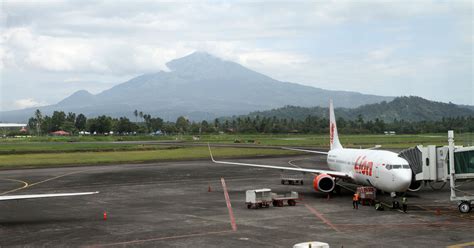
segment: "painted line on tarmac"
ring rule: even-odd
[[[77,171],[71,172],[57,176],[50,178],[37,182],[33,183],[28,186],[29,187],[40,184],[57,179],[70,175],[76,174],[87,171],[89,170],[80,170],[82,171]]]
[[[353,224],[349,223],[341,224],[334,224],[335,226],[342,227],[349,227],[351,228],[360,226],[361,227],[372,227],[376,228],[383,227],[400,227],[421,226],[469,226],[470,224],[471,223],[461,222],[414,222],[410,223],[395,223],[375,224]]]
[[[113,243],[95,245],[87,246],[90,247],[98,247],[117,246],[121,245],[124,246],[134,244],[144,243],[146,242],[159,241],[172,239],[187,238],[194,237],[211,235],[216,234],[227,233],[234,232],[231,230],[226,230],[224,231],[217,231],[213,232],[199,233],[183,235],[170,236],[155,238],[146,239],[129,241]]]
[[[232,229],[233,231],[237,231],[237,227],[231,204],[227,189],[226,184],[224,178],[221,178],[222,188],[223,186],[224,194],[228,210],[231,223]]]
[[[455,248],[470,247],[474,247],[474,240],[473,242],[469,242],[460,244],[458,244],[447,246],[447,248]]]
[[[295,161],[301,160],[303,159],[296,159],[288,161],[288,164],[297,168],[301,169],[301,167],[294,164]]]
[[[419,205],[416,205],[416,206],[429,212],[432,212],[436,214],[448,216],[452,217],[456,217],[467,221],[471,221],[474,220],[470,218],[470,215],[463,214],[459,213],[459,215],[449,212],[447,212],[444,208],[442,212],[440,208],[434,209],[433,209]]]
[[[29,184],[25,181],[14,179],[3,178],[0,180],[5,180],[10,181],[22,183],[25,184],[21,187],[17,188],[7,191],[0,193],[0,195],[4,195],[10,193],[23,189],[29,187]]]
[[[36,185],[40,184],[57,179],[70,175],[71,175],[84,172],[87,171],[93,170],[95,169],[91,169],[87,170],[84,170],[71,172],[57,176],[40,181],[33,183],[29,184],[25,181],[14,179],[3,179],[22,183],[24,184],[23,186],[15,189],[0,193],[0,195],[3,195],[14,192],[24,189],[29,188]]]
[[[306,208],[318,218],[321,220],[330,227],[334,230],[338,232],[341,232],[336,226],[322,215],[319,211],[312,207],[307,204],[304,204]]]

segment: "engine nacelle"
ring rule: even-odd
[[[336,184],[334,178],[329,175],[325,174],[320,174],[313,179],[313,186],[316,191],[328,193],[328,192],[332,192],[334,189]]]
[[[422,186],[422,181],[420,181],[412,180],[412,181],[408,189],[410,191],[415,192],[420,190],[423,185]]]

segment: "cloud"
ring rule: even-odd
[[[382,60],[386,59],[394,52],[394,48],[392,47],[383,47],[385,48],[381,48],[370,51],[368,55],[369,58],[375,60]]]
[[[472,65],[472,5],[470,1],[416,1],[409,4],[403,1],[307,1],[270,3],[249,1],[235,2],[163,2],[142,0],[134,3],[110,1],[55,1],[35,2],[6,0],[2,4],[0,43],[0,68],[3,74],[17,75],[2,79],[2,89],[8,88],[11,96],[1,95],[12,103],[17,97],[26,99],[31,97],[14,85],[20,82],[30,85],[37,85],[36,92],[52,91],[49,78],[53,73],[55,81],[64,83],[68,94],[81,87],[93,87],[98,91],[103,90],[101,83],[107,82],[107,88],[113,82],[145,73],[167,70],[165,63],[197,50],[206,51],[225,59],[234,61],[280,80],[301,83],[324,88],[353,90],[378,94],[398,94],[401,90],[392,90],[395,84],[407,91],[411,89],[402,85],[416,83],[426,90],[434,83],[457,80],[466,81],[472,79],[472,69],[465,64]],[[62,95],[65,90],[46,93],[52,95]],[[419,94],[418,89],[405,94]],[[433,97],[445,98],[437,93],[433,93]]]
[[[32,98],[27,98],[25,99],[20,99],[15,101],[14,104],[17,109],[22,109],[26,108],[44,106],[48,104],[45,102],[39,102],[35,100]]]

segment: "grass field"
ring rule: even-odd
[[[161,136],[85,136],[63,137],[46,136],[38,137],[0,139],[0,145],[5,144],[15,144],[24,143],[45,142],[68,143],[74,144],[80,142],[96,142],[129,141],[172,141],[195,142],[233,143],[237,140],[247,143],[254,141],[263,145],[285,145],[323,147],[327,147],[329,140],[329,135],[325,134],[243,134],[236,135],[230,134],[220,134],[216,135],[202,135],[200,141],[194,141],[191,135]],[[447,133],[439,133],[437,134],[399,135],[353,135],[340,134],[341,143],[346,146],[372,146],[376,144],[381,144],[396,148],[404,148],[419,144],[430,144],[441,145],[447,143]],[[456,142],[461,145],[470,145],[474,144],[474,133],[464,133],[462,134],[455,134]]]
[[[132,151],[110,152],[85,152],[63,153],[26,154],[7,155],[0,155],[0,168],[54,166],[70,165],[91,164],[124,163],[134,163],[158,161],[199,159],[203,159],[210,158],[208,148],[204,146],[199,147],[192,147],[168,148],[150,151]],[[217,147],[212,149],[214,156],[219,158],[240,157],[250,157],[266,155],[267,156],[299,154],[298,152],[276,149],[229,148]]]
[[[76,143],[50,142],[22,142],[20,143],[0,143],[0,155],[15,154],[42,153],[50,153],[73,152],[96,152],[103,151],[101,152],[111,151],[109,152],[118,151],[142,151],[163,149],[171,146],[166,146],[154,144],[128,144],[106,143],[84,143],[80,142]]]
[[[198,141],[194,141],[190,135],[152,137],[153,136],[96,136],[74,137],[47,137],[13,138],[0,140],[0,168],[24,166],[30,166],[84,164],[123,163],[130,163],[165,160],[179,160],[200,159],[208,156],[207,147],[178,147],[183,143],[222,143],[229,144],[238,143],[276,146],[302,146],[327,149],[329,141],[328,135],[235,135],[223,134],[221,135],[202,135]],[[403,149],[419,145],[447,145],[447,134],[424,134],[422,135],[341,135],[341,143],[346,147],[365,148],[380,145],[384,148],[388,149],[392,148]],[[280,155],[293,154],[293,152],[277,149],[224,148],[216,148],[216,154],[228,157],[235,157],[265,155]],[[474,144],[474,133],[455,134],[457,145],[469,146]],[[121,143],[116,141],[177,141],[177,144],[157,144]]]

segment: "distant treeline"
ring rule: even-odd
[[[131,120],[125,117],[115,118],[104,115],[93,118],[88,118],[84,115],[70,112],[56,111],[50,116],[44,115],[37,109],[28,122],[28,130],[29,134],[46,135],[55,131],[62,130],[75,134],[84,131],[94,134],[104,134],[112,132],[118,135],[143,134],[156,133],[158,130],[165,134],[206,134],[223,132],[228,133],[316,133],[328,133],[328,119],[314,116],[308,116],[301,120],[274,117],[270,118],[257,116],[253,117],[239,117],[223,120],[218,118],[213,121],[192,122],[182,116],[174,122],[166,122],[158,117],[153,117],[138,110],[134,111],[135,120]],[[388,123],[378,119],[365,121],[361,114],[354,120],[346,120],[338,117],[337,123],[339,132],[349,134],[381,134],[388,130],[401,134],[436,133],[445,132],[452,129],[461,132],[474,132],[474,117],[443,118],[436,121],[421,121],[413,122],[398,120]]]

